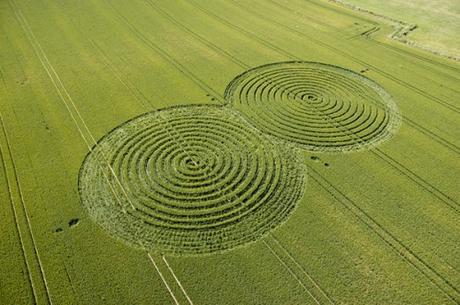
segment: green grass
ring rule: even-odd
[[[237,1],[124,1],[114,0],[54,1],[8,0],[0,3],[0,149],[0,238],[0,304],[176,304],[243,304],[457,304],[460,300],[460,251],[458,167],[460,148],[459,64],[382,37],[361,37],[362,32],[375,26],[376,21],[358,13],[326,2],[297,0]],[[401,128],[391,138],[372,149],[346,153],[301,152],[309,173],[304,197],[284,224],[256,242],[220,254],[178,257],[132,247],[114,238],[92,220],[81,200],[78,188],[79,171],[88,152],[99,139],[132,118],[154,110],[189,104],[225,105],[225,88],[237,75],[263,64],[299,60],[339,66],[363,75],[375,82],[391,95],[402,116]],[[377,24],[385,32],[392,30],[386,24]],[[78,225],[70,226],[69,220],[80,219]]]
[[[460,2],[447,0],[438,1],[426,0],[409,1],[397,0],[386,1],[370,0],[347,0],[343,3],[353,4],[360,8],[407,23],[417,25],[417,29],[408,34],[406,38],[420,46],[427,48],[446,55],[458,58],[460,57],[460,39],[459,35],[460,13]]]

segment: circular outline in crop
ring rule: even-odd
[[[133,246],[175,255],[196,255],[225,251],[257,240],[288,219],[303,195],[306,184],[306,168],[298,151],[280,144],[263,134],[244,120],[239,113],[229,108],[215,105],[186,105],[167,108],[144,114],[132,119],[113,129],[100,140],[87,155],[80,169],[79,190],[82,201],[90,216],[98,225],[115,237]]]
[[[228,85],[225,91],[225,101],[241,113],[250,123],[263,132],[279,139],[312,151],[335,152],[353,151],[374,146],[390,138],[398,129],[401,123],[399,110],[392,98],[381,86],[372,80],[353,71],[336,66],[322,63],[305,61],[287,61],[267,64],[250,69],[235,77]]]

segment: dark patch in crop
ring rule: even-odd
[[[71,219],[68,223],[69,227],[73,227],[77,225],[78,224],[80,220],[78,218],[75,218]]]

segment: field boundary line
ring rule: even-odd
[[[326,5],[322,0],[317,1],[313,0],[305,0],[305,1],[324,10],[333,11],[341,15],[346,15],[352,18],[361,20],[363,22],[369,23],[375,25],[379,25],[383,23],[375,21],[370,18],[365,16],[364,14],[360,14],[355,11],[348,9],[344,9],[337,5]],[[420,59],[421,55],[414,54],[414,51],[422,51],[417,48],[409,47],[405,44],[400,44],[397,40],[390,39],[389,42],[396,42],[396,44],[387,44],[385,45],[390,46],[415,57]],[[433,59],[427,58],[423,58],[429,62],[433,65],[441,66],[450,70],[458,74],[460,71],[460,69],[450,66],[442,62]],[[439,57],[442,59],[446,60],[446,57]],[[380,41],[374,40],[374,42],[381,43]],[[433,54],[429,52],[426,53],[433,55]],[[337,0],[332,0],[333,2]],[[406,49],[401,48],[405,47]]]
[[[150,259],[153,265],[160,276],[160,277],[174,301],[176,305],[180,305],[178,301],[172,291],[170,287],[166,281],[162,273],[159,269],[153,258],[149,252],[147,251],[146,251],[148,256]]]
[[[14,159],[11,148],[11,146],[5,124],[1,115],[0,116],[0,121],[2,128],[3,133],[6,141],[6,148],[8,152],[12,167],[13,173],[15,180],[21,205],[25,218],[28,230],[31,240],[35,257],[36,257],[38,266],[40,271],[40,275],[42,279],[45,290],[45,294],[47,298],[47,304],[53,305],[48,284],[43,266],[38,249],[36,243],[30,219],[27,208],[25,203],[24,198],[19,180],[18,174]]]
[[[422,41],[413,40],[413,34],[410,38],[409,35],[420,26],[417,24],[409,23],[406,21],[392,17],[385,13],[381,13],[371,8],[366,8],[341,0],[331,0],[329,1],[345,9],[351,10],[364,15],[368,16],[369,19],[376,19],[392,27],[393,31],[388,36],[388,38],[410,47],[419,49],[437,56],[457,62],[460,61],[459,55],[455,54],[457,52],[450,50],[446,51],[429,45],[429,43]]]
[[[436,68],[438,73],[440,73],[447,77],[453,77],[458,80],[459,78],[439,69],[448,69],[457,74],[460,72],[459,70],[453,67],[437,61],[417,54],[411,51],[415,49],[409,47],[409,50],[403,49],[398,46],[394,46],[390,44],[382,42],[377,40],[373,37],[365,37],[365,39],[371,40],[379,45],[387,48],[394,49],[395,52],[404,53],[405,58],[415,59],[420,62],[425,63],[425,66],[429,65]],[[347,14],[342,11],[338,12],[330,7],[326,7],[318,4],[313,1],[304,1],[310,4],[321,7],[321,9],[329,11],[333,11],[341,15],[347,15],[354,19],[362,20],[362,21],[371,25],[375,28],[380,26],[380,22],[377,22],[370,19],[360,17]],[[335,31],[342,31],[347,28],[336,27],[332,24],[320,21],[310,16],[303,14],[301,15],[309,19],[308,20],[321,25],[329,28]],[[273,0],[268,0],[270,2],[286,11],[290,12],[295,15],[296,10],[290,9],[280,3]],[[407,48],[406,44],[401,46]],[[358,36],[362,36],[362,33],[357,35]],[[451,91],[456,89],[450,88]],[[296,15],[300,17],[297,13]]]
[[[190,304],[190,305],[194,305],[191,299],[187,293],[179,280],[175,274],[172,268],[171,268],[164,255],[161,256],[171,274],[172,274],[176,282],[187,299]]]
[[[376,72],[397,83],[411,90],[420,94],[446,108],[460,115],[460,107],[449,103],[418,88],[380,69],[375,66],[357,58],[356,57],[338,49],[318,39],[314,38],[307,34],[277,21],[272,18],[266,18],[262,16],[257,12],[252,9],[243,6],[239,3],[234,0],[229,0],[236,6],[253,14],[261,19],[268,21],[271,23],[283,28],[292,33],[298,36],[306,38],[315,43],[333,51],[336,53],[353,60],[355,62],[365,66],[370,67]]]

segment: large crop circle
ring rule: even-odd
[[[390,137],[398,127],[400,119],[397,107],[388,93],[381,87],[369,79],[351,71],[339,67],[318,63],[297,61],[276,63],[258,67],[245,72],[234,79],[228,86],[225,93],[226,100],[261,131],[286,141],[294,143],[310,150],[335,151],[354,150],[373,145]]]
[[[79,188],[83,204],[97,223],[113,235],[133,245],[172,254],[198,254],[226,250],[255,240],[283,222],[290,215],[305,189],[304,178],[305,169],[294,151],[272,142],[241,118],[238,113],[225,107],[211,106],[183,106],[156,111],[140,116],[116,128],[102,139],[87,156],[80,172]]]

